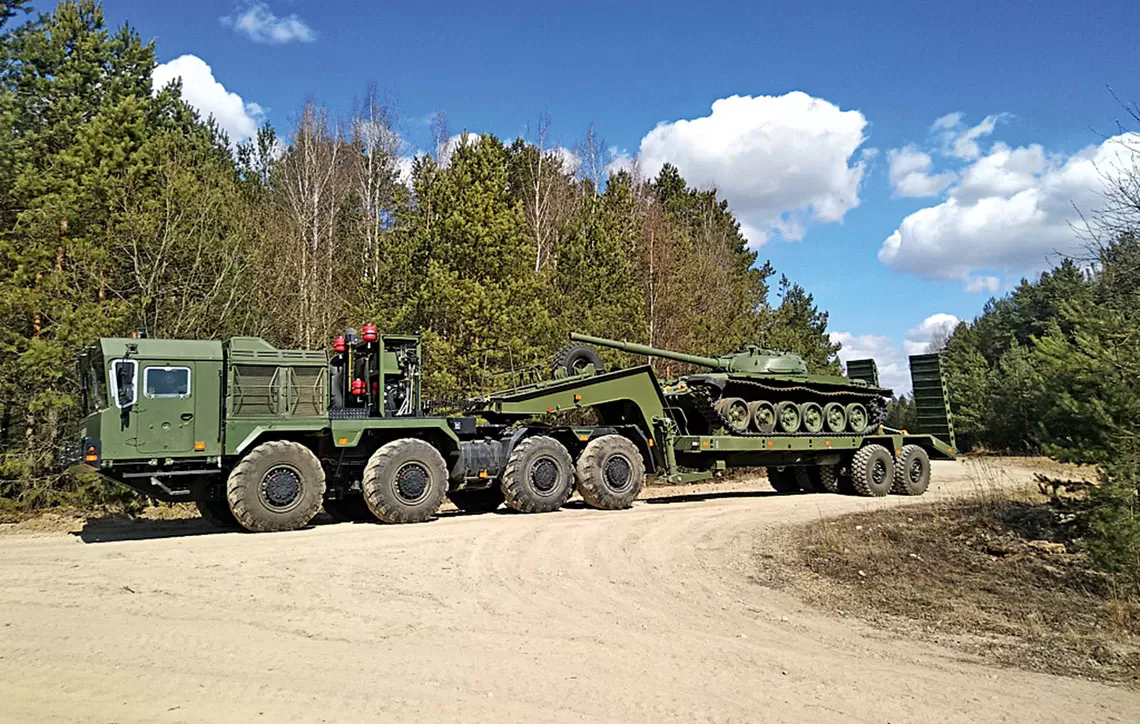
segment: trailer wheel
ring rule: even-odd
[[[923,494],[929,486],[931,473],[929,457],[924,449],[920,446],[911,444],[903,447],[896,461],[892,492],[899,495],[917,496]]]
[[[501,482],[501,487],[507,505],[515,511],[526,513],[539,513],[557,510],[566,502],[573,490],[573,462],[567,449],[558,441],[546,436],[538,436],[524,439],[513,449],[505,467]]]
[[[629,508],[639,495],[645,481],[645,466],[639,450],[633,442],[621,435],[609,434],[595,439],[589,442],[580,456],[576,466],[578,490],[585,502],[594,508],[612,510]]]
[[[583,373],[592,365],[596,372],[600,373],[606,370],[599,354],[595,348],[585,343],[579,342],[571,342],[563,346],[556,354],[553,363],[553,369],[555,376],[573,376]]]
[[[781,470],[776,467],[767,467],[766,472],[768,481],[771,487],[778,493],[791,493],[798,492],[800,488],[791,469],[787,468]]]
[[[837,465],[822,465],[818,467],[819,473],[819,482],[820,492],[836,493],[840,492],[840,467]]]
[[[341,498],[325,500],[323,505],[325,512],[337,522],[355,522],[374,521],[375,517],[369,509],[363,495],[352,495]]]
[[[459,490],[448,493],[449,500],[461,511],[475,513],[484,513],[494,511],[504,502],[505,498],[502,489],[498,484],[485,489],[477,489]]]
[[[819,479],[820,475],[818,466],[797,466],[792,468],[794,480],[799,488],[807,493],[816,493],[821,491]]]
[[[241,527],[230,509],[227,501],[222,500],[214,501],[197,501],[196,505],[200,515],[204,520],[218,528],[233,530]]]
[[[413,523],[427,521],[435,516],[448,490],[448,477],[444,459],[435,447],[421,439],[405,438],[386,443],[374,452],[365,467],[362,483],[364,498],[369,509],[379,520],[389,523]]]
[[[302,444],[290,441],[270,441],[253,448],[232,470],[227,481],[227,501],[236,521],[244,528],[253,532],[264,532],[294,530],[306,526],[320,509],[325,490],[325,473],[316,455]]]
[[[859,449],[854,455],[851,466],[851,482],[856,494],[869,497],[882,497],[889,493],[894,483],[894,460],[889,450],[879,444],[872,444]]]

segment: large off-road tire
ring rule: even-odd
[[[270,441],[253,448],[232,470],[227,481],[227,501],[236,520],[244,528],[252,532],[262,532],[296,530],[307,525],[320,509],[325,491],[325,474],[319,460],[312,451],[301,443],[290,441]]]
[[[502,477],[501,484],[506,504],[515,511],[526,513],[537,513],[555,511],[564,504],[573,491],[574,468],[570,454],[561,443],[547,436],[536,436],[524,440],[517,444],[510,454]]]
[[[629,508],[639,495],[645,480],[645,466],[640,452],[634,443],[621,435],[611,434],[591,440],[580,455],[576,465],[578,491],[586,503],[594,508],[612,510]]]
[[[216,500],[212,501],[197,501],[196,505],[200,516],[209,523],[221,529],[233,530],[241,527],[230,508],[227,500]]]
[[[473,489],[452,491],[447,494],[449,499],[460,511],[475,513],[482,513],[491,512],[499,508],[503,503],[505,499],[502,489],[498,484],[485,489]]]
[[[800,487],[791,468],[785,468],[782,470],[776,467],[768,467],[766,470],[767,478],[770,486],[776,491],[780,493],[792,493],[799,492]]]
[[[819,473],[819,482],[820,492],[836,493],[840,492],[840,465],[822,465],[818,467]]]
[[[369,509],[379,520],[389,523],[411,523],[427,521],[434,517],[448,491],[449,483],[445,462],[438,450],[426,441],[410,438],[404,438],[387,443],[373,453],[364,470],[362,485],[365,500]]]
[[[375,517],[369,509],[363,496],[354,494],[337,499],[329,499],[324,501],[323,505],[325,512],[337,522],[359,522],[376,521]]]
[[[857,495],[872,497],[882,497],[889,493],[894,482],[894,460],[889,450],[880,445],[872,444],[859,449],[854,455],[851,465],[851,485]]]
[[[895,462],[894,479],[891,492],[900,495],[916,496],[921,495],[927,490],[930,482],[931,470],[929,457],[922,447],[911,444],[903,447]]]
[[[604,372],[604,365],[597,350],[588,344],[580,342],[570,342],[562,347],[556,354],[554,358],[553,369],[555,376],[574,376],[585,372],[591,364],[598,373]]]

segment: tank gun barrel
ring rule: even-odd
[[[636,354],[655,356],[719,370],[729,371],[731,366],[726,360],[670,351],[639,344],[591,336],[572,332],[570,336],[571,340],[583,342],[597,346],[615,349]]]

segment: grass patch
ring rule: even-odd
[[[965,499],[849,515],[782,532],[785,540],[761,553],[761,582],[788,590],[816,605],[857,617],[902,634],[937,641],[1001,664],[1050,673],[1083,677],[1140,686],[1140,593],[1096,569],[1081,548],[1081,522],[1053,506],[1044,495],[1027,492],[1018,496],[979,487],[976,494]]]

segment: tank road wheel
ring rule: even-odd
[[[213,501],[197,501],[196,505],[200,515],[204,520],[218,528],[231,530],[240,528],[238,521],[230,509],[227,500],[215,500]]]
[[[232,470],[227,481],[227,500],[235,519],[245,529],[254,532],[295,530],[306,526],[319,511],[325,491],[325,473],[316,455],[302,444],[290,441],[270,441],[253,448]]]
[[[845,432],[847,425],[847,414],[844,405],[840,403],[832,402],[824,406],[823,410],[823,414],[827,431],[838,434]]]
[[[729,397],[716,401],[715,409],[725,421],[731,432],[738,433],[747,432],[750,420],[750,413],[747,403],[741,397]]]
[[[800,487],[795,478],[791,468],[780,469],[776,467],[767,467],[766,472],[769,484],[777,493],[791,493],[798,492]]]
[[[453,491],[447,494],[449,499],[460,511],[474,513],[483,513],[495,511],[505,500],[502,489],[498,484],[485,489],[469,489]]]
[[[750,414],[750,423],[753,431],[763,434],[769,434],[775,429],[776,423],[775,408],[770,402],[764,401],[753,401],[748,403],[748,407]]]
[[[645,479],[645,466],[639,450],[633,442],[620,435],[610,434],[595,439],[589,442],[577,461],[576,468],[578,490],[585,502],[594,508],[612,510],[629,508],[640,493]]]
[[[597,350],[587,344],[579,342],[570,342],[562,347],[555,355],[553,366],[553,370],[556,377],[577,375],[587,371],[588,367],[592,365],[598,374],[605,371],[604,365]]]
[[[895,462],[894,479],[891,492],[900,495],[918,496],[923,494],[929,486],[931,471],[929,458],[925,450],[917,445],[905,445]]]
[[[869,424],[869,417],[865,406],[860,403],[851,403],[846,406],[846,412],[849,431],[856,434],[860,434],[866,431]]]
[[[815,466],[798,466],[793,468],[794,478],[799,488],[808,493],[814,493],[821,492],[819,467]]]
[[[323,504],[325,512],[337,522],[353,522],[374,521],[375,517],[369,509],[363,495],[351,495],[337,499],[326,499]]]
[[[790,401],[785,401],[777,404],[775,408],[775,412],[778,428],[782,432],[793,433],[799,429],[802,417],[798,405]]]
[[[836,493],[840,492],[840,465],[822,465],[818,467],[819,473],[819,484],[820,492]]]
[[[851,484],[856,494],[869,497],[882,497],[889,493],[894,482],[894,461],[890,451],[881,445],[871,444],[860,449],[855,453],[851,466]]]
[[[501,484],[506,504],[515,511],[526,513],[537,513],[554,511],[561,507],[569,497],[573,488],[573,464],[570,454],[562,444],[548,436],[538,436],[524,439],[512,450],[503,474]]]
[[[803,427],[806,432],[813,433],[817,433],[823,430],[824,424],[824,416],[822,408],[818,403],[812,402],[806,402],[801,404],[800,409]]]
[[[374,452],[365,467],[362,483],[365,500],[369,509],[379,520],[389,523],[413,523],[427,521],[435,516],[448,490],[448,476],[443,456],[430,444],[420,439],[404,438],[387,443]]]

